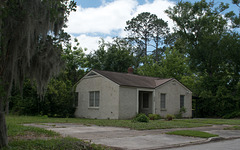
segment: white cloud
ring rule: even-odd
[[[173,7],[175,3],[165,0],[155,0],[151,3],[147,0],[145,4],[141,5],[138,4],[137,0],[116,0],[112,2],[106,2],[106,0],[102,0],[102,6],[95,8],[83,8],[79,5],[76,12],[72,12],[69,18],[69,22],[67,23],[68,27],[64,30],[70,34],[79,35],[77,38],[79,40],[81,47],[88,49],[87,53],[98,48],[98,42],[101,37],[106,37],[105,40],[107,41],[111,41],[113,36],[125,37],[127,34],[123,31],[126,25],[126,21],[132,19],[130,18],[136,17],[139,13],[144,12],[149,12],[156,15],[166,21],[168,21],[169,27],[173,27],[173,23],[164,12],[169,7]],[[95,36],[88,36],[93,35]]]
[[[81,8],[79,5],[76,12],[72,12],[69,18],[68,27],[66,30],[69,33],[95,33],[110,34],[112,30],[118,30],[122,28],[124,28],[126,20],[127,20],[132,17],[131,16],[132,12],[135,8],[137,6],[137,2],[134,0],[117,0],[115,1],[110,3],[106,3],[102,6],[98,8]]]

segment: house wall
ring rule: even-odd
[[[76,92],[78,92],[78,106],[75,112],[75,116],[78,117],[90,118],[105,119],[118,119],[119,113],[119,86],[115,83],[106,78],[99,75],[95,75],[93,76],[87,76],[82,79],[79,83],[76,88]],[[99,107],[97,108],[90,108],[89,105],[89,92],[91,91],[100,91],[100,96]]]
[[[180,107],[180,95],[184,95],[184,108],[186,108],[186,113],[183,114],[183,117],[192,117],[192,93],[182,86],[178,81],[174,80],[172,81],[170,81],[161,86],[157,88],[156,89],[155,108],[155,112],[156,114],[160,114],[160,116],[166,117],[167,114],[171,114],[173,115],[179,113]],[[162,109],[161,111],[160,103],[161,93],[164,94],[166,94],[166,109]]]
[[[122,87],[121,85],[119,92],[119,119],[129,119],[135,117],[137,113],[137,108],[138,103],[137,94],[137,88],[129,87]]]

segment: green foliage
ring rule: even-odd
[[[167,9],[166,12],[171,19],[176,23],[175,34],[174,32],[175,40],[174,47],[183,53],[189,60],[187,66],[189,66],[194,75],[189,74],[195,78],[189,83],[185,75],[182,80],[178,78],[182,83],[186,82],[188,87],[190,87],[198,98],[194,106],[196,106],[196,113],[198,117],[220,117],[231,112],[229,111],[239,109],[239,103],[240,97],[238,93],[238,85],[240,81],[240,75],[239,73],[240,69],[239,65],[240,49],[240,35],[232,31],[227,24],[228,18],[223,17],[222,12],[228,9],[228,4],[221,3],[219,6],[214,6],[213,2],[207,2],[203,0],[193,3],[180,1],[175,7]],[[174,68],[174,66],[168,66],[168,68]]]
[[[88,149],[95,150],[102,150],[109,149],[109,150],[111,149],[103,146],[88,143],[78,139],[74,138],[67,137],[65,138],[60,138],[44,140],[45,139],[31,140],[16,140],[9,142],[9,147],[7,148],[2,149],[5,150],[30,150],[34,149],[43,150],[49,149],[54,150],[90,150]]]
[[[168,113],[165,119],[165,120],[170,121],[174,119],[176,117],[173,115],[169,114]]]
[[[239,13],[238,15],[233,12],[235,11],[231,11],[225,14],[225,17],[230,19],[232,24],[232,28],[239,28],[240,26],[240,15],[239,14],[240,14],[240,10],[239,9]],[[239,8],[240,8],[240,1],[238,0],[232,0],[233,5],[234,4]]]
[[[173,49],[168,48],[164,53],[164,57],[161,64],[161,69],[162,77],[168,77],[174,78],[178,80],[180,80],[185,76],[193,76],[193,75],[188,64],[189,63],[189,59],[181,53],[176,49],[173,48]]]
[[[212,134],[205,132],[193,130],[177,130],[179,131],[174,131],[168,132],[165,134],[176,135],[187,136],[196,137],[205,138],[216,137],[219,135]]]
[[[84,64],[84,57],[85,55],[82,48],[78,47],[79,43],[75,40],[76,44],[73,48],[71,44],[67,44],[65,49],[63,51],[62,57],[66,64],[65,68],[57,78],[51,79],[47,87],[47,91],[44,96],[44,100],[40,100],[37,94],[36,84],[33,82],[32,84],[27,78],[24,83],[22,96],[19,91],[15,89],[12,91],[12,95],[10,103],[10,109],[11,113],[21,115],[46,115],[50,117],[73,117],[75,109],[75,93],[73,87],[74,84],[83,76],[84,72],[81,68]]]
[[[178,119],[182,119],[183,116],[182,115],[186,112],[186,108],[182,107],[181,109],[180,107],[179,113],[174,115],[175,118]]]
[[[31,140],[16,140],[9,142],[9,147],[7,148],[3,148],[3,150],[29,150],[36,149],[43,150],[47,149],[56,150],[90,150],[88,149],[95,150],[102,150],[109,149],[109,150],[111,149],[103,146],[88,143],[81,140],[74,138],[66,137],[64,138],[60,138],[44,140],[45,139]]]
[[[148,50],[148,46],[153,46],[155,50],[154,49],[155,60],[158,62],[164,49],[162,45],[163,41],[165,37],[169,32],[168,23],[163,20],[155,15],[148,12],[143,12],[134,17],[126,22],[127,26],[125,27],[125,31],[128,31],[128,39],[132,42],[136,44],[137,48],[135,52],[137,58],[139,58],[143,56],[147,56]],[[151,43],[151,42],[156,44],[154,45],[149,44]]]
[[[137,115],[136,116],[132,121],[135,122],[143,122],[148,123],[149,121],[149,119],[147,115],[141,113]]]
[[[99,49],[92,54],[91,52],[87,57],[86,67],[93,69],[103,70],[121,72],[126,72],[128,68],[128,67],[133,66],[134,62],[134,59],[132,51],[133,51],[133,48],[126,40],[118,38],[115,38],[113,42],[111,43],[104,43],[106,42],[102,40],[102,41],[99,46]]]
[[[227,119],[234,118],[240,118],[240,110],[237,110],[230,113],[226,114],[221,118]]]
[[[137,73],[141,75],[157,77],[164,78],[175,78],[192,90],[194,90],[193,92],[197,91],[195,87],[199,84],[197,79],[197,75],[192,72],[188,64],[189,63],[189,59],[177,50],[173,48],[174,49],[167,48],[167,50],[163,53],[164,57],[162,57],[161,63],[159,63],[155,61],[153,56],[151,55],[143,57],[142,56],[141,62],[142,60],[143,64],[137,68]]]
[[[137,73],[141,75],[148,76],[157,77],[162,76],[161,70],[162,70],[161,66],[156,62],[154,60],[152,55],[148,56],[145,56],[141,58],[141,62],[143,62],[143,65],[138,67],[137,69]]]
[[[149,119],[152,120],[157,120],[161,119],[160,115],[158,114],[148,114]]]
[[[77,39],[76,38],[74,42],[75,46],[71,46],[73,45],[69,43],[67,45],[66,43],[66,48],[63,49],[63,52],[62,57],[65,62],[65,69],[60,76],[62,80],[66,80],[71,81],[71,83],[72,85],[76,83],[84,74],[84,72],[83,68],[85,64],[86,59],[85,56],[84,49],[80,47],[79,48],[79,43]]]
[[[27,80],[25,81],[23,89],[23,93],[24,94],[20,95],[19,91],[17,91],[13,92],[10,103],[10,109],[11,113],[21,115],[46,115],[52,117],[73,117],[73,116],[75,109],[73,104],[74,104],[75,96],[73,92],[72,91],[72,85],[70,82],[54,79],[52,79],[48,86],[48,87],[47,91],[43,100],[40,100],[37,94],[36,87]]]

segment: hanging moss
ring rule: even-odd
[[[26,76],[33,80],[35,80],[37,84],[37,89],[39,94],[43,94],[46,86],[50,78],[58,73],[63,65],[63,61],[61,59],[61,46],[56,40],[64,24],[67,20],[67,16],[74,6],[73,2],[69,3],[68,0],[8,0],[0,3],[0,32],[1,39],[0,68],[0,78],[6,83],[5,89],[10,95],[11,87],[13,82],[19,85],[20,88]]]

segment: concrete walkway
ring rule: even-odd
[[[102,127],[93,125],[91,126],[86,126],[78,124],[64,123],[48,123],[44,124],[24,124],[27,126],[32,126],[39,127],[54,131],[59,133],[64,136],[69,136],[92,142],[96,144],[100,144],[104,145],[118,149],[132,149],[130,150],[139,149],[167,149],[175,147],[191,145],[198,144],[206,143],[219,140],[240,138],[240,131],[238,130],[234,131],[230,130],[222,130],[226,127],[229,127],[229,125],[215,125],[208,127],[186,128],[169,129],[147,130],[140,131],[136,130],[132,130],[127,128],[111,127]],[[163,133],[170,131],[174,131],[175,130],[196,130],[203,131],[219,135],[219,137],[215,138],[206,139],[202,138],[186,137],[173,135],[168,135]]]

